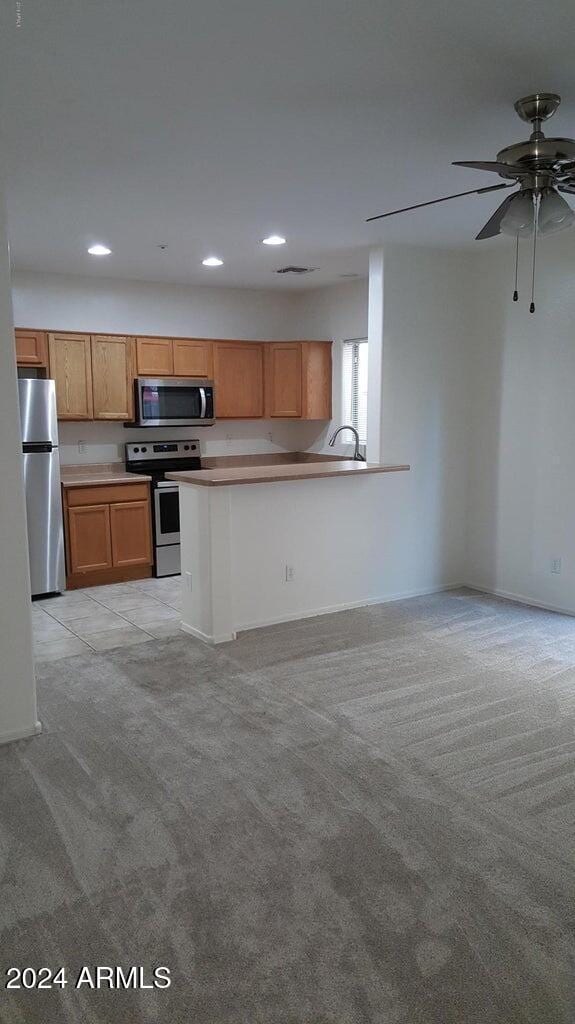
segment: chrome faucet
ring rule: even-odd
[[[351,430],[355,437],[355,448],[353,458],[356,461],[366,461],[364,456],[359,452],[360,442],[359,433],[354,426],[347,424],[348,425],[343,425],[336,429],[330,438],[328,443],[330,447],[334,447],[336,439],[340,432],[347,430]]]

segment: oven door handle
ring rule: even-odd
[[[206,408],[207,408],[205,387],[200,387],[199,389],[201,400],[201,406],[200,417],[205,420],[206,417]]]
[[[155,544],[159,545],[162,539],[160,525],[160,491],[158,488],[154,488],[153,495],[154,493],[154,526]]]

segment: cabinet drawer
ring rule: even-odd
[[[72,487],[66,489],[66,502],[68,507],[74,507],[98,504],[110,504],[114,503],[147,500],[149,496],[149,487],[147,483],[130,484],[96,485],[76,488]]]

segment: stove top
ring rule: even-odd
[[[174,441],[162,441],[154,442],[147,441],[125,444],[125,463],[127,472],[151,476],[154,482],[165,480],[165,473],[174,470],[186,470],[201,469],[200,441],[196,439],[185,439]]]

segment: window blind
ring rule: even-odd
[[[368,346],[367,339],[356,339],[344,342],[343,347],[343,422],[351,424],[358,430],[361,444],[365,444],[367,440],[367,378]]]

